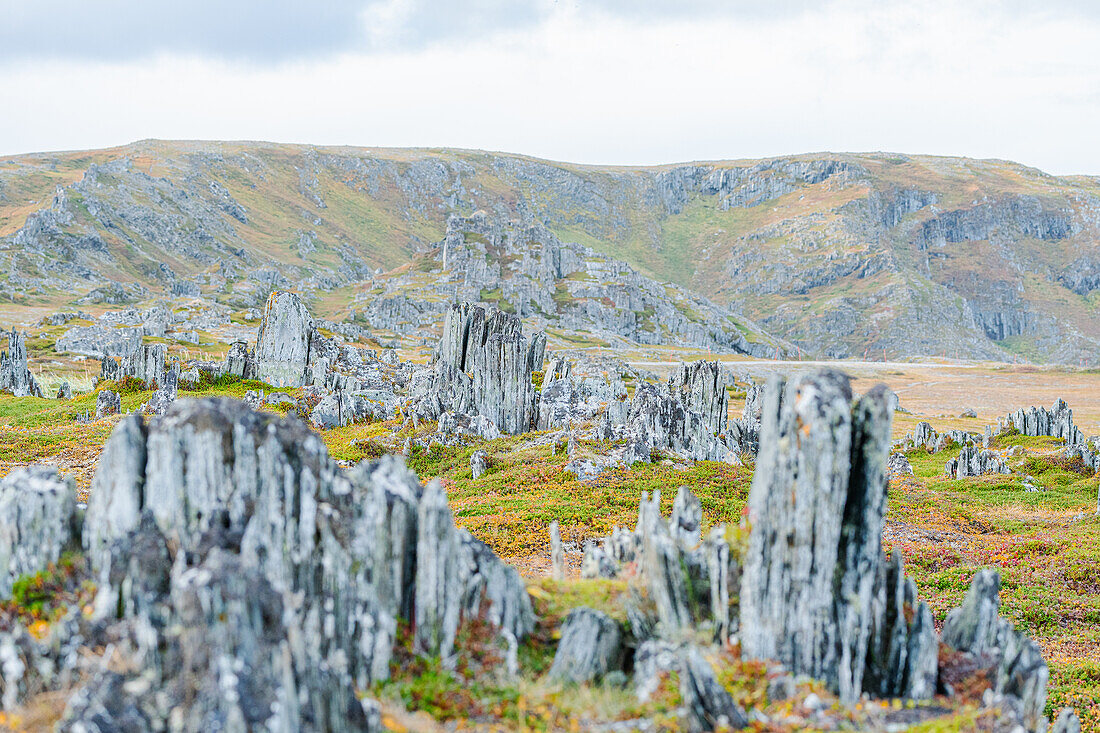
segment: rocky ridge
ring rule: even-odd
[[[378,274],[425,262],[436,243],[449,240],[447,218],[485,211],[490,221],[543,227],[563,242],[576,242],[610,259],[591,268],[608,276],[624,262],[657,281],[671,281],[755,319],[778,338],[794,339],[803,351],[831,356],[951,356],[1095,363],[1099,334],[1090,295],[1100,283],[1096,238],[1100,192],[1093,178],[1058,178],[1011,163],[889,154],[789,156],[766,160],[612,169],[545,162],[519,156],[458,151],[359,150],[276,145],[145,141],[113,150],[14,157],[0,167],[0,189],[21,192],[0,202],[8,292],[14,297],[76,290],[87,302],[125,303],[160,293],[212,296],[223,291],[234,304],[258,306],[273,288],[323,292],[355,282],[386,289]],[[529,283],[548,276],[554,259],[523,258],[529,270],[516,279],[511,245],[464,262],[460,249],[479,244],[471,238],[448,253],[447,262],[475,280],[497,267],[516,283],[490,282],[486,299],[523,296],[513,307],[530,308],[529,293],[546,313],[546,295],[534,292]],[[642,309],[624,308],[627,291],[566,281],[571,296],[588,299],[564,317],[597,312],[610,334],[630,330],[648,339]],[[411,324],[420,318],[422,303],[394,292],[377,305],[363,303],[372,318]],[[688,317],[687,335],[710,327]],[[593,304],[606,295],[615,305],[605,311]],[[659,337],[665,321],[653,321]]]

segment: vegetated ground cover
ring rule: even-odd
[[[457,522],[518,567],[526,578],[540,619],[536,632],[519,650],[519,678],[501,673],[505,650],[494,648],[477,622],[464,629],[462,642],[472,662],[455,671],[405,655],[395,660],[392,679],[371,692],[384,700],[387,719],[396,729],[432,729],[428,717],[506,729],[569,729],[593,721],[648,716],[675,728],[671,712],[679,698],[675,678],[666,679],[654,699],[642,705],[616,681],[576,688],[546,681],[560,622],[571,608],[586,604],[622,618],[626,599],[641,592],[630,581],[586,581],[576,578],[583,541],[608,534],[614,525],[633,526],[642,492],[660,491],[666,516],[679,485],[688,485],[701,499],[706,526],[740,523],[752,476],[752,466],[683,462],[659,456],[657,462],[607,472],[588,484],[563,471],[567,456],[555,451],[552,433],[533,433],[463,446],[414,448],[406,460],[424,481],[438,479],[446,487]],[[1002,613],[1038,641],[1051,668],[1049,713],[1071,704],[1081,715],[1086,729],[1100,729],[1100,519],[1096,518],[1097,478],[1061,458],[1058,440],[1007,435],[995,438],[993,448],[1019,447],[1020,453],[1009,461],[1014,474],[955,480],[943,476],[943,466],[955,451],[907,453],[916,475],[891,485],[885,545],[903,551],[907,568],[940,623],[949,609],[959,604],[976,569],[994,566],[1002,575]],[[95,410],[94,393],[65,401],[0,397],[0,472],[31,461],[52,463],[76,477],[79,492],[86,493],[99,452],[118,416],[78,424],[75,417]],[[435,426],[423,423],[414,431],[398,420],[323,431],[322,435],[334,458],[345,464],[399,450],[407,436],[427,437]],[[810,684],[794,702],[767,702],[767,667],[738,661],[735,647],[723,651],[723,680],[740,700],[778,716],[799,714],[798,701],[812,688],[830,702],[832,698]],[[561,523],[571,577],[563,581],[550,580],[547,526],[555,519]],[[221,380],[181,392],[181,397],[213,394],[240,397],[247,389],[264,388],[263,383]],[[921,730],[968,730],[980,725],[982,712],[966,708]],[[123,392],[123,410],[134,410],[152,394],[140,385],[111,385]],[[471,453],[480,447],[490,455],[488,472],[475,482],[468,467]],[[892,706],[871,704],[851,715],[885,715]],[[937,429],[959,426],[957,418],[928,418]],[[598,453],[607,446],[581,440],[580,451]],[[900,416],[896,434],[923,416]],[[1025,491],[1020,478],[1029,474],[1040,491]]]

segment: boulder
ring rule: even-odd
[[[888,460],[887,469],[887,475],[890,480],[899,480],[905,477],[913,475],[913,469],[910,463],[904,454],[898,453],[891,453]]]
[[[470,456],[470,466],[472,474],[472,478],[476,480],[480,478],[486,471],[488,467],[488,456],[484,450],[477,450]]]
[[[110,390],[102,389],[97,393],[96,404],[96,419],[100,419],[106,416],[121,413],[121,397],[119,393]]]
[[[551,668],[548,673],[550,678],[567,682],[578,683],[601,679],[611,671],[621,669],[624,659],[623,635],[618,622],[601,612],[589,608],[582,607],[571,610],[561,628],[561,635]]]
[[[231,344],[224,363],[224,373],[244,379],[254,379],[258,378],[254,351],[249,349],[247,343],[243,341],[236,341]]]

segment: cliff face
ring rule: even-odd
[[[579,251],[589,275],[610,267],[618,279],[624,262],[641,277],[670,282],[759,323],[763,329],[812,353],[834,356],[951,356],[1096,363],[1100,358],[1100,327],[1095,294],[1100,286],[1100,182],[1089,178],[1058,178],[1008,162],[875,154],[796,156],[771,160],[638,168],[597,168],[470,151],[321,148],[262,144],[144,142],[112,150],[0,159],[0,261],[4,293],[18,300],[87,293],[89,299],[125,300],[161,292],[259,304],[274,286],[324,292],[422,261],[453,238],[446,220],[481,211],[494,228],[542,227],[566,246],[556,256],[522,258],[519,283],[574,282],[561,272],[561,255]],[[507,245],[480,246],[476,232],[461,245],[479,250],[460,268],[476,278],[509,268]],[[548,309],[548,298],[527,287],[513,307]],[[391,318],[416,319],[415,307],[391,297]],[[607,315],[614,334],[630,329],[614,320],[633,316]],[[584,304],[585,321],[603,317]],[[513,296],[488,288],[490,300]],[[454,270],[426,267],[425,277]],[[593,293],[586,303],[616,294]]]

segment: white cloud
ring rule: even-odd
[[[1100,172],[1100,151],[1092,144],[1100,117],[1100,16],[1005,9],[1002,3],[917,0],[906,3],[842,0],[814,11],[766,15],[647,16],[639,20],[562,3],[533,25],[482,38],[474,34],[407,50],[258,65],[165,54],[139,63],[50,62],[9,64],[0,75],[0,94],[11,106],[0,118],[0,142],[5,152],[103,146],[143,138],[253,139],[375,146],[452,146],[504,150],[573,161],[626,164],[759,156],[818,150],[880,150],[1010,158],[1059,173]],[[393,3],[391,19],[398,23],[402,3]]]

